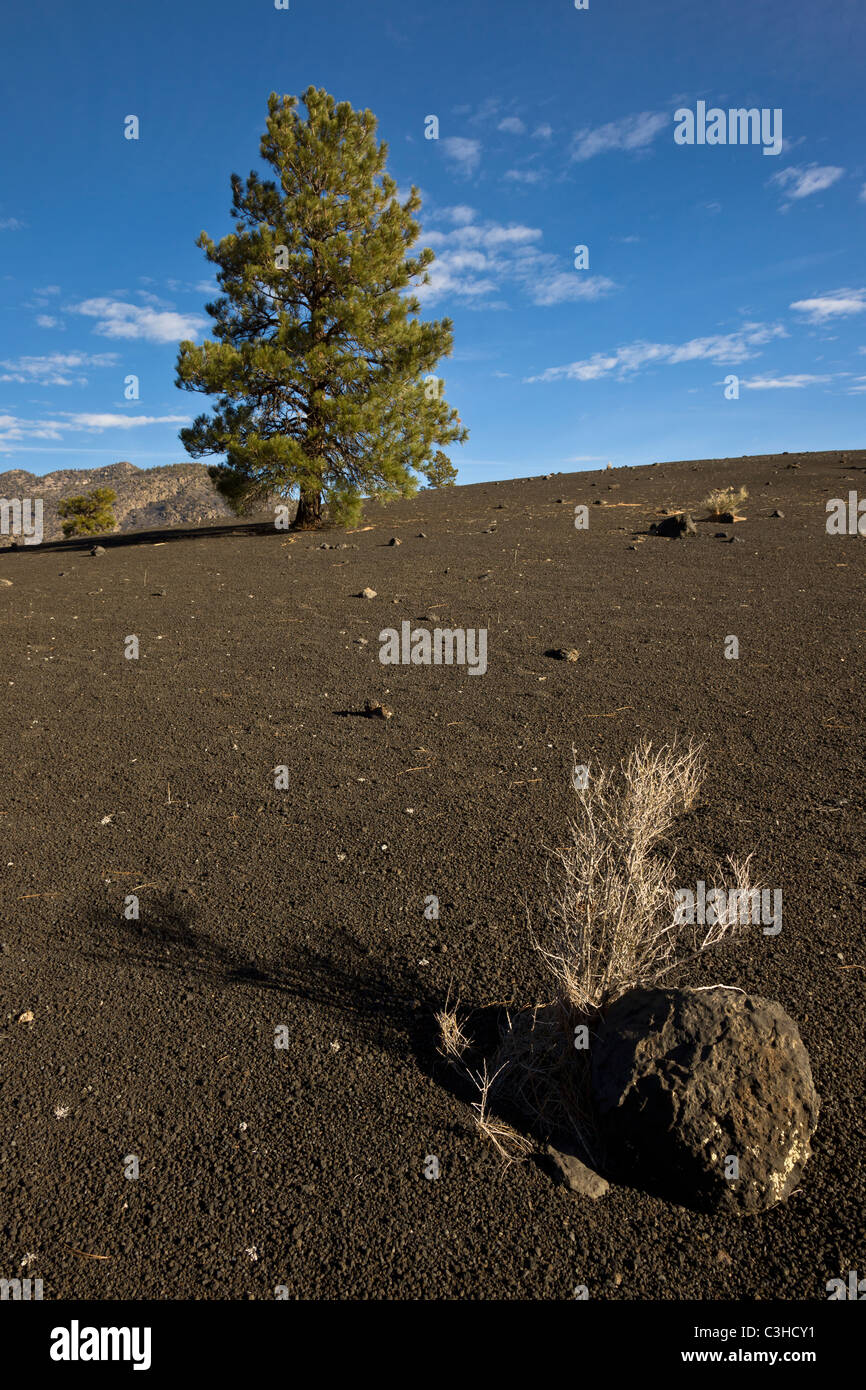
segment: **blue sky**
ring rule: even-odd
[[[203,399],[173,386],[177,340],[207,337],[210,267],[194,241],[203,228],[216,239],[231,229],[229,175],[257,167],[269,91],[298,94],[311,83],[376,114],[396,180],[421,189],[423,238],[438,254],[423,313],[454,319],[455,355],[441,365],[447,395],[471,433],[452,455],[462,482],[666,459],[866,445],[866,161],[863,84],[866,20],[861,0],[815,4],[744,0],[709,6],[690,0],[564,0],[291,0],[287,11],[266,0],[153,0],[144,5],[43,3],[9,7],[3,21],[2,166],[0,205],[0,469],[94,468],[125,459],[144,467],[185,460],[177,430],[203,407]],[[769,155],[760,144],[677,144],[675,113],[698,105],[782,111],[783,148]],[[126,116],[139,116],[140,139],[124,139]],[[588,246],[589,268],[574,268],[577,245]],[[124,398],[129,375],[139,377],[139,400]],[[439,139],[424,138],[429,115],[439,118]],[[737,376],[739,397],[726,399],[724,382]]]

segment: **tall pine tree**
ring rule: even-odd
[[[276,173],[276,180],[231,175],[236,231],[215,243],[203,232],[197,242],[216,266],[221,296],[205,307],[214,321],[214,341],[180,343],[177,385],[220,397],[213,413],[200,415],[179,437],[193,458],[223,453],[227,461],[209,468],[217,487],[238,512],[250,512],[274,495],[299,498],[295,526],[317,526],[326,502],[332,519],[347,520],[359,515],[362,495],[389,498],[414,495],[422,475],[434,486],[452,482],[457,472],[440,446],[466,440],[468,432],[445,400],[432,368],[453,348],[451,320],[421,322],[414,286],[428,283],[433,250],[411,251],[421,231],[413,216],[422,204],[416,187],[401,204],[395,181],[386,173],[387,145],[376,141],[376,117],[311,86],[303,95],[307,118],[299,114],[297,98],[272,94],[260,153]]]

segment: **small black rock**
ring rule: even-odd
[[[684,538],[697,535],[697,529],[690,514],[686,512],[667,517],[652,526],[651,530],[656,536],[671,538]]]

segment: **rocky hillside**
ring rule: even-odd
[[[40,476],[18,469],[0,473],[0,498],[43,499],[43,538],[47,541],[61,538],[62,532],[56,509],[61,500],[87,492],[96,487],[110,487],[118,494],[114,510],[120,532],[225,519],[233,514],[214,489],[204,464],[182,463],[142,470],[129,462],[119,462],[110,466],[88,470],[77,469],[61,470]],[[13,537],[0,536],[0,546],[8,545]]]

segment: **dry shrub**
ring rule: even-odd
[[[710,491],[703,501],[703,506],[706,507],[711,518],[715,518],[727,513],[735,514],[737,510],[747,499],[749,495],[748,491],[744,486],[737,489],[730,487],[723,489],[715,489]]]
[[[691,742],[685,749],[643,741],[621,765],[619,776],[604,770],[576,791],[578,809],[569,823],[569,843],[554,850],[547,876],[550,896],[542,942],[533,941],[554,978],[554,999],[509,1016],[491,1066],[473,1072],[461,1059],[471,1043],[465,1036],[455,1010],[438,1014],[442,1052],[459,1063],[478,1088],[479,1100],[474,1106],[479,1127],[506,1160],[525,1157],[534,1147],[509,1121],[519,1116],[538,1142],[562,1135],[577,1141],[588,1163],[595,1164],[598,1147],[589,1095],[589,1048],[576,1047],[576,1029],[587,1028],[589,1039],[611,1003],[635,986],[652,987],[703,950],[721,942],[740,923],[721,919],[706,929],[679,922],[672,851],[662,845],[676,818],[696,805],[705,770],[700,747]],[[736,888],[750,893],[749,861],[727,860]],[[730,890],[718,865],[712,886]]]
[[[632,986],[652,986],[700,950],[720,942],[735,923],[718,922],[700,940],[693,927],[677,922],[673,854],[660,848],[675,818],[695,807],[705,770],[699,747],[692,742],[681,752],[674,744],[655,749],[645,740],[622,765],[620,780],[605,770],[577,792],[577,815],[569,822],[570,842],[553,853],[556,872],[547,871],[551,896],[546,935],[548,944],[537,946],[556,979],[559,999],[583,1017],[596,1018]],[[748,889],[748,862],[729,861],[738,888]]]

